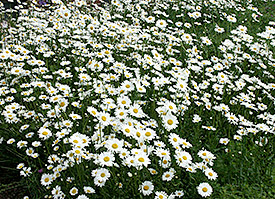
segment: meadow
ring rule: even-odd
[[[60,0],[44,1],[40,0],[21,3],[12,10],[4,9],[0,2],[0,102],[0,199],[74,198],[79,199],[141,199],[207,198],[218,199],[271,199],[275,197],[275,2],[266,0],[127,0],[91,3],[85,0],[65,1]]]

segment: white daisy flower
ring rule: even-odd
[[[213,191],[212,187],[207,183],[200,183],[199,187],[198,185],[197,187],[198,193],[203,197],[207,197],[211,195]]]

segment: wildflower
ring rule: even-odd
[[[152,182],[148,181],[144,181],[139,187],[139,189],[142,194],[146,196],[146,195],[150,195],[153,191],[154,190],[154,186]]]
[[[21,164],[18,164],[16,168],[18,169],[22,169],[25,165],[24,163],[19,163]]]
[[[136,156],[135,154],[135,158],[134,162],[135,162],[137,167],[141,167],[143,166],[147,167],[151,162],[151,161],[146,153],[142,152],[138,153]]]
[[[186,167],[190,164],[192,163],[192,157],[188,152],[184,151],[176,150],[175,155],[174,155],[177,161],[177,162],[179,165],[180,166],[185,168]]]
[[[97,179],[95,180],[107,181],[110,177],[111,176],[109,170],[108,170],[104,168],[100,168],[100,169],[93,170],[92,172],[92,176],[93,176]]]
[[[42,127],[38,130],[38,134],[39,138],[43,138],[41,139],[45,140],[51,137],[52,135],[52,133],[49,129]]]
[[[218,176],[216,172],[212,171],[214,170],[210,168],[206,168],[208,169],[204,170],[204,172],[208,179],[212,180],[216,180]]]
[[[233,139],[238,140],[238,141],[242,140],[242,136],[238,135],[234,135]]]
[[[70,189],[70,194],[73,196],[77,194],[78,194],[78,189],[75,187],[74,187]]]
[[[192,122],[195,123],[197,123],[201,121],[201,117],[199,115],[195,114],[194,114]]]
[[[178,123],[179,123],[176,116],[175,116],[171,114],[168,114],[162,117],[163,119],[163,124],[167,131],[169,131],[173,129],[177,128]]]
[[[178,197],[182,197],[184,194],[185,193],[181,190],[176,190],[178,191],[175,191],[174,195]]]
[[[49,174],[43,174],[41,178],[41,183],[43,186],[47,186],[51,184],[53,181],[53,175]]]
[[[237,20],[234,16],[228,15],[227,18],[228,21],[231,22],[235,23]]]
[[[78,120],[83,118],[81,116],[77,114],[72,113],[69,115],[72,119],[73,120]]]
[[[222,28],[216,25],[216,26],[214,30],[219,33],[223,33],[225,31],[224,28]]]
[[[230,140],[227,138],[220,138],[219,143],[222,144],[227,145],[228,144]]]
[[[89,199],[86,195],[82,194],[80,195],[75,199]]]
[[[164,172],[162,176],[162,180],[165,181],[171,181],[172,180],[174,176],[174,172],[168,171],[166,172]]]
[[[115,138],[113,139],[109,139],[111,140],[106,141],[106,143],[105,147],[109,150],[113,152],[120,152],[122,149],[124,144],[123,141]]]
[[[198,193],[203,197],[207,197],[211,195],[213,191],[212,187],[207,183],[200,183],[199,186],[197,186]]]
[[[30,167],[26,168],[28,167],[23,167],[21,171],[20,170],[20,175],[21,175],[25,177],[29,176],[32,172],[31,173],[31,168]]]
[[[84,186],[83,188],[85,193],[89,194],[94,193],[95,193],[95,190],[93,188],[88,186]]]
[[[168,194],[163,191],[156,191],[155,194],[155,199],[168,199]]]
[[[113,154],[110,152],[102,152],[98,157],[99,163],[100,165],[105,166],[112,166],[114,163],[115,158]]]
[[[144,117],[145,114],[143,112],[141,107],[137,104],[134,105],[130,107],[129,108],[129,113],[133,116],[138,117],[136,118],[140,118]]]

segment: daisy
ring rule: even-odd
[[[142,109],[138,104],[134,104],[134,105],[129,107],[129,113],[133,116],[139,118],[144,117],[144,114]]]
[[[238,135],[234,135],[233,138],[234,139],[239,141],[242,140],[242,136]]]
[[[106,141],[105,147],[109,150],[113,152],[119,152],[123,149],[124,143],[123,141],[116,138],[113,138],[113,139]]]
[[[214,30],[219,33],[223,33],[225,31],[224,28],[222,28],[216,25],[216,26]]]
[[[155,21],[155,17],[151,16],[150,16],[145,19],[147,23],[154,23]]]
[[[142,194],[146,196],[146,195],[150,195],[153,191],[154,190],[154,186],[152,182],[148,181],[144,181],[139,187],[139,189]]]
[[[227,18],[228,21],[231,22],[235,23],[237,20],[234,16],[228,15]]]
[[[180,145],[182,141],[183,140],[179,137],[180,136],[174,133],[170,133],[172,134],[169,134],[169,142],[174,146],[172,147],[176,147]]]
[[[203,159],[212,159],[210,160],[215,159],[215,156],[210,152],[206,150],[200,150],[197,155]]]
[[[127,118],[128,112],[129,111],[123,108],[117,108],[115,111],[115,116],[120,119],[124,119],[126,116]]]
[[[141,167],[143,166],[147,167],[150,163],[151,165],[151,161],[146,153],[142,152],[138,153],[136,156],[135,154],[135,158],[134,162],[135,162],[137,167]]]
[[[87,112],[94,116],[97,116],[98,112],[97,109],[93,108],[95,107],[90,106],[88,107],[87,108]]]
[[[166,172],[164,172],[162,176],[162,180],[165,181],[171,181],[172,180],[174,176],[174,172],[168,171]]]
[[[94,183],[96,186],[103,187],[105,185],[106,181],[98,179],[99,178],[94,178]]]
[[[113,166],[115,158],[115,156],[110,152],[102,152],[98,157],[99,164],[103,166]]]
[[[21,141],[23,140],[19,141],[17,144],[17,147],[21,149],[23,147],[27,147],[28,142],[26,141]]]
[[[179,123],[176,116],[175,116],[171,114],[166,114],[168,115],[164,115],[162,118],[163,124],[166,130],[169,131],[173,129],[177,128],[177,126]]]
[[[153,129],[147,128],[144,130],[144,139],[149,141],[154,139],[157,135],[155,131]]]
[[[51,137],[52,135],[52,133],[49,129],[42,127],[38,130],[38,134],[39,138],[43,139],[44,140],[45,140]]]
[[[28,167],[22,167],[24,168],[20,171],[20,175],[24,176],[25,177],[29,176],[32,172],[31,173],[31,168],[30,167],[26,168]]]
[[[184,193],[182,190],[179,190],[175,191],[174,195],[180,198],[181,197],[185,194]]]
[[[102,168],[98,169],[92,171],[92,176],[98,179],[103,181],[107,181],[110,177],[111,175],[108,169]]]
[[[200,183],[199,186],[197,186],[198,193],[203,197],[207,197],[211,195],[213,191],[212,187],[207,183]]]
[[[123,82],[120,88],[125,91],[129,92],[133,90],[134,90],[134,84],[131,82],[127,80]]]
[[[190,164],[192,163],[192,157],[188,152],[179,150],[176,150],[175,155],[174,155],[177,161],[177,162],[179,165],[180,166],[185,168],[186,167]]]
[[[160,19],[156,21],[156,26],[162,29],[163,29],[167,26],[167,22],[164,20],[160,20]]]
[[[70,189],[70,193],[72,196],[78,194],[78,189],[76,187],[72,187],[74,188]]]
[[[52,192],[51,192],[54,198],[56,198],[61,197],[62,191],[61,192],[61,188],[58,184],[55,188],[53,188]]]
[[[75,199],[89,199],[86,195],[82,194],[80,195]]]
[[[219,143],[222,144],[227,145],[228,144],[230,140],[227,138],[220,138]]]
[[[53,175],[51,174],[43,174],[40,181],[42,182],[40,183],[44,186],[47,186],[51,184],[53,181]]]
[[[158,161],[159,165],[163,168],[169,168],[171,164],[171,160],[170,156],[165,156],[165,157]]]
[[[184,148],[188,148],[192,147],[192,144],[187,141],[186,139],[182,139],[181,146]]]
[[[163,191],[156,191],[155,194],[155,196],[156,194],[155,199],[168,199],[168,194]]]
[[[197,123],[201,121],[201,117],[199,115],[195,114],[194,114],[192,122],[195,123]]]
[[[16,168],[18,169],[22,169],[25,165],[24,163],[19,163]]]
[[[109,125],[111,121],[111,117],[109,113],[105,112],[102,112],[98,114],[98,118],[100,122],[101,125],[105,126]]]
[[[208,169],[204,170],[204,172],[208,179],[212,180],[216,180],[218,176],[216,172],[211,168],[206,168]]]
[[[93,188],[88,186],[84,186],[83,188],[85,193],[89,194],[94,193],[95,193],[95,190]]]

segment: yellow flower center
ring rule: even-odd
[[[41,134],[44,135],[48,135],[48,133],[49,132],[45,131]]]
[[[207,192],[208,189],[205,187],[202,189],[203,192]]]
[[[173,120],[170,119],[166,122],[170,125],[174,124],[173,123]]]
[[[65,105],[65,102],[61,102],[60,105],[62,107],[66,106]]]
[[[107,156],[108,157],[104,157],[104,161],[107,162],[111,159]]]
[[[76,154],[80,154],[80,150],[76,150],[75,152]]]
[[[145,134],[147,137],[151,136],[151,133],[150,132],[146,132]]]
[[[144,158],[141,157],[137,160],[140,162],[144,162],[145,161]]]
[[[74,195],[76,193],[76,189],[73,189],[72,192]]]
[[[108,119],[104,116],[101,117],[103,121],[106,121]]]

